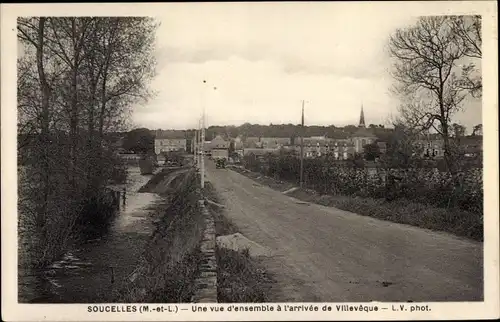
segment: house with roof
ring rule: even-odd
[[[420,154],[420,157],[427,158],[434,158],[439,159],[444,157],[444,141],[438,137],[434,135],[430,135],[424,136],[415,141],[414,145],[417,149]]]
[[[443,159],[445,154],[444,141],[440,134],[433,133],[431,134],[423,135],[415,141],[415,145],[422,158],[431,159]],[[472,136],[452,137],[449,138],[450,145],[458,149],[464,158],[474,158],[481,157],[483,148],[482,136],[470,135]]]
[[[326,135],[322,136],[303,137],[304,151],[304,158],[312,158],[321,157],[326,155],[330,155],[337,160],[346,160],[352,158],[357,153],[363,153],[365,145],[373,143],[377,141],[377,137],[370,129],[366,128],[363,107],[361,107],[360,119],[359,121],[358,130],[350,138],[340,139],[328,138]],[[292,148],[300,155],[301,143],[300,137],[293,142]],[[386,145],[377,143],[382,152],[386,150]]]
[[[187,152],[187,140],[184,132],[180,131],[170,131],[156,130],[155,133],[154,145],[155,147],[155,154],[158,155],[163,152]]]
[[[459,144],[462,148],[464,153],[464,157],[469,158],[478,157],[482,157],[483,147],[483,139],[482,135],[469,135],[471,136],[466,136],[459,138],[457,144]]]
[[[334,153],[331,153],[333,156],[335,160],[346,160],[353,157],[355,152],[354,143],[350,140],[344,139],[342,140],[335,140],[332,145],[331,150]]]
[[[244,148],[262,148],[262,144],[260,141],[260,137],[247,137],[244,141]]]
[[[223,158],[228,159],[230,141],[225,140],[221,135],[217,135],[210,143],[207,147],[209,149],[211,157],[215,159],[219,158]]]
[[[303,139],[304,149],[304,158],[313,158],[320,157],[328,155],[332,155],[336,160],[348,159],[354,155],[354,147],[352,142],[348,139],[337,139],[329,138],[325,136],[319,137],[308,137]],[[299,156],[300,155],[301,143],[300,137],[299,139],[295,140],[293,148]]]
[[[287,137],[283,138],[284,137],[261,137],[260,140],[263,149],[264,148],[268,148],[273,149],[280,148],[285,146],[289,146],[291,143],[291,138]]]
[[[244,151],[244,156],[254,155],[257,159],[264,159],[265,156],[270,154],[273,155],[279,155],[280,151],[280,149],[270,148],[245,148]]]

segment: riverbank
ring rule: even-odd
[[[102,236],[74,245],[65,251],[64,255],[47,267],[37,269],[33,268],[20,268],[18,281],[19,293],[19,302],[28,303],[87,303],[112,302],[118,287],[134,269],[140,255],[154,228],[153,222],[156,214],[159,210],[165,208],[165,199],[154,193],[139,193],[138,190],[152,177],[141,175],[139,169],[131,166],[128,170],[128,182],[121,188],[125,187],[127,192],[125,201],[111,223],[108,231]]]
[[[483,241],[483,217],[460,209],[453,209],[439,208],[410,201],[401,199],[388,202],[384,199],[379,199],[353,196],[339,195],[323,195],[313,190],[307,189],[301,189],[292,183],[278,180],[248,170],[241,167],[237,167],[233,166],[228,168],[271,188],[285,193],[289,196],[300,200],[306,202],[314,203],[330,207],[335,207],[339,209],[392,222],[410,225],[422,228],[450,233],[457,236],[477,241]]]
[[[161,210],[155,221],[155,228],[146,245],[138,263],[127,281],[117,293],[115,302],[140,303],[170,303],[189,302],[195,290],[193,281],[197,276],[199,265],[202,259],[199,248],[204,227],[204,222],[198,202],[201,196],[196,184],[196,176],[193,169],[187,168],[176,171],[176,177],[165,176],[165,170],[157,174],[143,188],[169,197],[168,205]]]

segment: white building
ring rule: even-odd
[[[169,138],[155,138],[155,152],[158,156],[161,152],[171,152],[175,151],[184,152],[187,150],[187,140],[185,139],[173,138],[175,139]]]

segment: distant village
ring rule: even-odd
[[[250,154],[261,156],[268,154],[278,154],[283,151],[293,152],[299,155],[301,147],[300,137],[269,137],[245,136],[239,135],[233,138],[228,137],[224,132],[216,135],[212,140],[204,142],[204,154],[212,158],[238,159]],[[326,135],[303,137],[304,158],[317,158],[328,154],[337,160],[346,160],[351,159],[358,155],[363,155],[366,145],[376,145],[380,154],[387,153],[387,142],[376,135],[374,129],[365,125],[364,111],[362,106],[357,128],[352,135],[346,138],[331,138]],[[159,161],[165,160],[164,154],[171,152],[193,152],[195,139],[191,137],[179,137],[168,131],[156,130],[154,134],[154,150]],[[423,137],[416,142],[425,157],[438,159],[444,157],[443,141],[437,135]],[[479,155],[482,151],[482,135],[466,136],[461,141],[465,146],[465,155],[472,157]]]

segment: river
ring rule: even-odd
[[[154,228],[152,215],[155,209],[166,201],[157,194],[153,193],[139,193],[138,190],[149,181],[152,175],[141,175],[138,167],[129,167],[127,183],[123,186],[114,187],[121,190],[126,187],[126,198],[107,235],[101,238],[89,241],[82,245],[69,251],[59,260],[46,269],[35,271],[20,268],[18,284],[18,302],[23,303],[87,303],[108,302],[113,300],[113,292],[116,287],[133,272],[147,241],[152,234]]]

